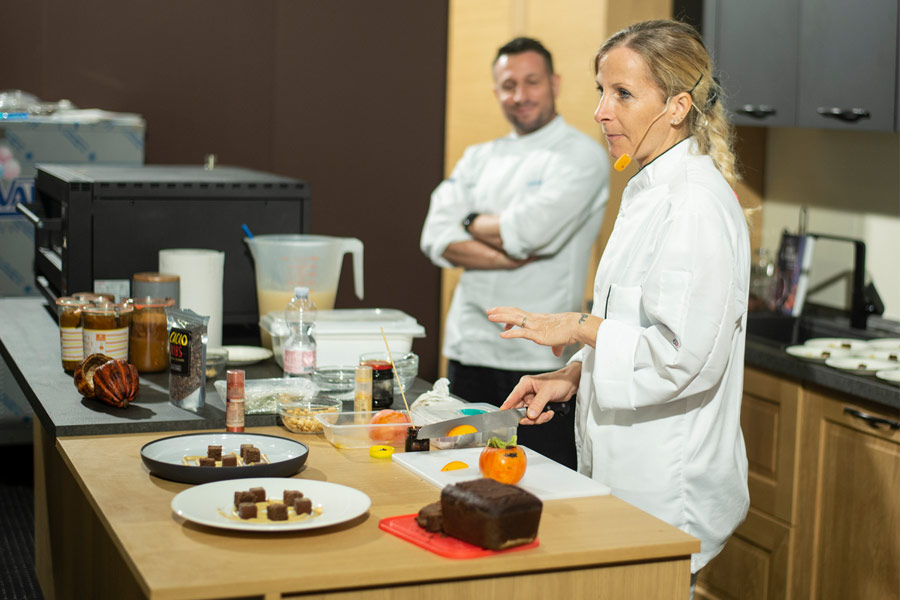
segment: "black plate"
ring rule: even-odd
[[[186,483],[205,483],[214,481],[252,477],[288,477],[298,472],[307,460],[309,448],[301,442],[283,437],[261,434],[221,432],[214,433],[182,434],[159,439],[145,444],[141,449],[141,458],[152,474],[165,479]],[[232,467],[216,467],[182,465],[182,457],[195,455],[206,456],[208,445],[221,445],[224,453],[239,452],[241,443],[257,446],[268,459],[269,463]]]

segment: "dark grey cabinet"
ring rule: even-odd
[[[735,124],[740,125],[791,126],[796,124],[796,88],[798,65],[796,59],[798,52],[799,5],[795,2],[782,0],[759,0],[752,2],[741,0],[708,0],[706,5],[707,21],[713,20],[713,27],[705,26],[707,42],[714,57],[720,80],[726,93],[726,106],[733,115]]]
[[[897,90],[900,74],[898,53],[898,0],[865,0],[861,2],[840,0],[705,0],[703,8],[703,30],[726,94],[726,104],[738,125],[791,126],[848,130],[889,131],[900,130],[900,95]]]
[[[801,0],[799,76],[797,119],[799,127],[821,127],[852,130],[893,130],[895,126],[897,67],[898,3],[894,0],[866,0],[862,2],[851,2],[847,0]]]

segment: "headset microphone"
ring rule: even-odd
[[[668,111],[668,104],[670,99],[667,99],[665,108],[652,120],[634,148],[632,154],[636,154],[638,149],[648,133],[653,124]],[[623,153],[615,162],[613,166],[616,171],[620,172],[627,168],[633,157],[627,153]]]

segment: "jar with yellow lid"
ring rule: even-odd
[[[128,359],[129,328],[133,317],[133,305],[128,302],[123,303],[101,302],[84,306],[82,312],[84,357],[96,353],[101,353],[116,359]]]
[[[71,297],[61,297],[56,300],[58,316],[62,365],[65,371],[72,372],[83,359],[83,341],[82,310],[87,302]]]
[[[128,349],[129,362],[133,364],[139,372],[157,372],[165,370],[169,365],[169,350],[166,309],[174,305],[174,298],[166,298],[140,297],[128,300],[134,309],[131,322]]]

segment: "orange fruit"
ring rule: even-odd
[[[471,425],[465,424],[454,427],[446,434],[447,437],[451,437],[463,435],[473,433],[477,433],[477,429]]]
[[[456,470],[465,469],[469,468],[469,465],[461,461],[451,461],[441,468],[441,471],[449,471]]]
[[[407,435],[406,427],[394,426],[387,427],[369,427],[369,436],[372,441],[396,447],[403,447]],[[369,424],[374,425],[411,424],[409,417],[401,412],[389,409],[384,409],[373,416]]]

